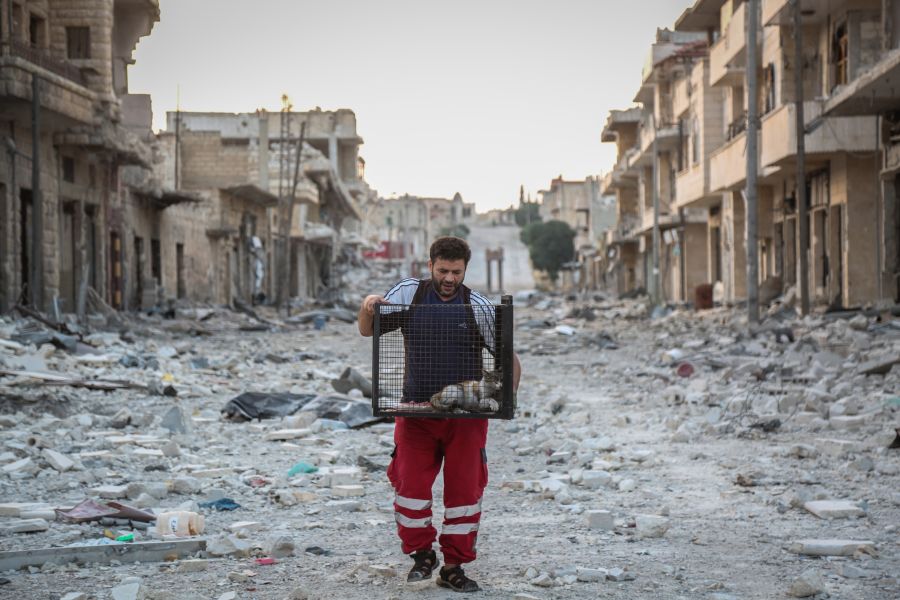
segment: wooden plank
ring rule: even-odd
[[[183,540],[155,542],[144,542],[97,546],[83,546],[56,548],[45,548],[29,550],[0,552],[0,571],[15,570],[31,566],[39,567],[47,563],[61,565],[72,563],[83,564],[91,563],[108,564],[114,560],[122,563],[171,561],[206,550],[206,538],[191,538]]]

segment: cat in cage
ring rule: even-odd
[[[499,410],[499,402],[495,399],[501,387],[501,379],[498,372],[485,370],[483,380],[472,380],[446,386],[442,390],[431,397],[430,403],[434,409],[444,412],[459,410],[474,412],[495,412]]]

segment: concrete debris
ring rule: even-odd
[[[635,518],[635,525],[638,537],[643,538],[656,538],[663,537],[669,529],[670,524],[669,519],[661,516],[653,515],[637,515]]]
[[[788,591],[789,595],[796,598],[804,598],[817,595],[825,590],[825,584],[824,580],[820,574],[814,570],[810,569],[801,574],[799,577],[792,582]]]
[[[866,512],[855,503],[848,501],[822,500],[805,502],[804,508],[811,513],[820,518],[827,519],[831,519],[851,517],[860,517],[865,516]]]
[[[585,512],[589,529],[592,529],[611,531],[615,528],[613,516],[611,512],[607,510],[589,510]]]
[[[900,454],[890,449],[900,409],[900,365],[893,360],[900,330],[870,315],[866,320],[776,317],[792,336],[776,341],[772,331],[749,335],[742,312],[719,307],[698,313],[671,306],[651,321],[642,300],[574,299],[534,292],[532,306],[516,305],[516,347],[525,368],[515,421],[491,423],[487,451],[490,478],[484,498],[479,560],[466,573],[519,598],[586,597],[614,590],[637,597],[707,597],[716,599],[785,596],[807,558],[770,562],[771,544],[748,544],[746,527],[718,528],[711,523],[753,523],[753,540],[783,540],[795,555],[839,557],[822,576],[848,596],[884,597],[896,562],[890,553],[900,519],[900,494],[894,489]],[[396,597],[405,571],[394,531],[394,492],[386,476],[394,446],[394,424],[375,421],[366,397],[372,342],[359,336],[355,326],[330,316],[325,328],[287,322],[267,306],[252,307],[268,323],[262,332],[241,331],[253,318],[217,308],[202,322],[185,312],[173,320],[151,315],[112,333],[90,336],[94,357],[85,361],[54,345],[42,348],[8,340],[15,322],[0,315],[0,361],[19,375],[0,375],[0,529],[3,533],[0,572],[24,588],[19,597],[38,597],[45,589],[109,596],[111,587],[135,588],[123,578],[139,575],[138,595],[149,600],[182,584],[206,599],[257,588],[300,572],[302,587],[265,592],[276,597],[315,598],[319,589],[339,598]],[[161,537],[154,523],[143,529],[130,519],[76,523],[54,517],[88,498],[105,506],[118,499],[155,516],[188,512],[204,517],[203,537]],[[31,354],[66,381],[134,382],[142,387],[52,387],[8,362]],[[509,547],[527,557],[525,574],[485,568]],[[718,582],[709,573],[734,572],[734,545],[741,546],[741,574]],[[433,524],[439,531],[442,510],[440,483],[435,488]],[[215,336],[168,328],[169,320],[201,327]],[[149,382],[177,390],[178,398],[148,393]],[[377,267],[358,273],[368,292]],[[235,512],[218,512],[214,503],[233,499]],[[344,419],[357,406],[370,411],[357,419]],[[253,564],[255,558],[276,559],[272,566]],[[373,287],[387,290],[391,275]]]
[[[853,556],[859,554],[864,554],[875,555],[875,541],[859,541],[840,539],[806,539],[793,542],[788,546],[788,550],[793,553],[811,556]]]

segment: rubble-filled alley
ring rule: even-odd
[[[469,569],[483,584],[485,598],[709,598],[718,600],[780,597],[893,598],[900,594],[900,512],[898,426],[900,367],[897,321],[861,313],[795,318],[789,306],[775,307],[765,329],[751,338],[743,315],[731,309],[647,313],[645,301],[521,293],[516,298],[516,347],[525,367],[515,420],[491,422],[488,451],[490,472],[476,562]],[[0,324],[0,428],[0,511],[2,596],[23,598],[432,598],[449,594],[431,585],[410,590],[404,582],[409,563],[396,540],[391,491],[384,472],[393,447],[391,423],[367,423],[365,389],[371,369],[371,340],[358,336],[354,312],[334,307],[283,318],[263,309],[253,316],[219,309],[179,310],[175,319],[109,314],[107,324],[77,338],[48,330],[35,320],[6,317]],[[247,391],[286,399],[317,399],[289,417],[241,421],[224,413],[252,412],[253,402],[230,402]],[[387,288],[391,277],[364,269],[353,275],[367,289]],[[179,530],[188,537],[161,537],[156,528]],[[147,511],[166,523],[145,523]]]

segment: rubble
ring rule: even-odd
[[[516,320],[553,325],[516,330],[516,346],[525,367],[516,420],[491,423],[487,452],[489,476],[475,578],[509,594],[578,598],[621,587],[635,597],[774,597],[785,594],[803,556],[846,556],[827,581],[851,595],[885,597],[885,573],[897,572],[890,527],[900,516],[900,498],[891,483],[900,469],[900,454],[892,448],[900,405],[891,401],[900,387],[900,365],[881,375],[862,375],[858,365],[887,355],[900,338],[894,328],[857,328],[817,316],[786,321],[796,340],[776,342],[768,332],[751,337],[739,312],[719,307],[696,315],[678,307],[650,322],[639,300],[574,301],[538,295],[547,307],[517,307]],[[202,323],[215,337],[164,330],[151,318],[131,338],[86,336],[109,361],[82,362],[58,347],[45,359],[48,369],[84,381],[157,382],[177,388],[177,398],[153,395],[141,387],[50,387],[30,377],[0,376],[0,487],[0,526],[4,531],[0,571],[35,594],[42,576],[61,592],[88,593],[124,584],[126,576],[142,577],[141,593],[171,589],[188,580],[207,598],[258,584],[265,573],[302,572],[301,596],[326,585],[339,597],[368,598],[377,584],[387,596],[398,595],[406,563],[393,532],[393,494],[385,474],[393,448],[393,424],[371,420],[370,403],[358,387],[340,395],[333,385],[351,365],[369,365],[372,341],[359,337],[354,325],[331,319],[325,329],[287,324],[267,307],[254,307],[272,326],[263,332],[238,331],[245,317],[218,310]],[[111,509],[116,500],[156,516],[176,512],[196,512],[206,524],[200,537],[166,538]],[[56,517],[87,499],[105,508],[102,518],[79,523]],[[492,560],[506,561],[513,546],[534,569],[528,576],[491,568]],[[720,582],[700,573],[729,572],[738,561],[746,575]],[[17,534],[5,528],[42,518],[46,529]],[[0,359],[39,349],[0,343]],[[760,540],[777,540],[790,560],[770,561],[773,545]],[[590,344],[602,334],[616,341],[616,350]],[[80,564],[77,580],[52,571]],[[688,361],[694,372],[681,378],[676,370]],[[435,520],[440,519],[440,488],[435,489]],[[132,534],[134,543],[104,537],[105,529],[116,538]],[[574,336],[555,332],[558,324],[573,328]],[[11,326],[0,317],[0,342]],[[739,473],[753,486],[734,486]],[[152,563],[177,558],[170,569]],[[275,564],[257,565],[255,558],[274,559]],[[289,597],[290,584],[272,597]]]

